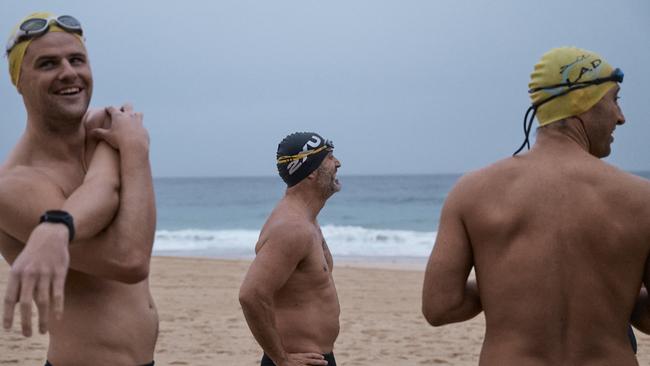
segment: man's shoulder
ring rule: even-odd
[[[274,218],[267,223],[263,231],[268,238],[281,238],[285,240],[290,239],[291,241],[309,238],[316,234],[315,225],[307,219],[294,215],[286,215],[286,216]]]
[[[631,190],[638,190],[650,194],[650,180],[639,175],[624,170],[606,162],[601,161],[603,169],[599,172],[604,180],[609,183],[610,182],[619,188],[623,188]]]
[[[479,188],[486,188],[492,186],[502,187],[505,182],[512,181],[521,173],[519,168],[510,157],[493,163],[487,166],[467,172],[461,176],[456,183],[454,188],[457,190],[468,191]]]
[[[106,112],[106,108],[98,108],[88,107],[87,111],[82,120],[82,122],[86,130],[91,130],[97,128],[110,128],[110,117]]]
[[[264,246],[269,245],[278,248],[283,248],[289,250],[305,250],[310,247],[317,233],[315,225],[308,220],[299,216],[293,215],[284,215],[277,217],[271,217],[264,226],[260,234],[260,239],[258,243],[258,251]]]

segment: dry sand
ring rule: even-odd
[[[341,332],[335,346],[337,364],[353,366],[434,365],[476,365],[484,332],[484,318],[480,316],[468,322],[436,328],[427,325],[420,313],[420,296],[423,274],[421,270],[352,267],[344,264],[336,264],[334,271],[341,307]],[[244,261],[155,257],[152,262],[151,275],[151,287],[160,315],[160,332],[155,357],[157,365],[207,365],[248,366],[259,365],[260,349],[249,332],[237,299],[238,288],[249,265]],[[42,365],[46,354],[47,336],[38,335],[24,340],[15,324],[11,333],[0,331],[0,365]],[[640,365],[650,365],[650,336],[638,335]],[[0,288],[4,294],[8,266],[0,260]]]

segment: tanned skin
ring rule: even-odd
[[[332,276],[333,264],[332,257],[318,224],[317,216],[328,198],[341,188],[335,176],[340,163],[330,152],[319,168],[298,184],[286,190],[286,194],[277,205],[263,227],[256,248],[256,256],[240,288],[240,303],[249,326],[254,336],[265,352],[277,366],[327,365],[327,361],[323,359],[323,354],[332,352],[339,330],[340,305]]]
[[[650,249],[650,182],[622,171],[600,160],[609,154],[615,128],[626,122],[616,100],[619,87],[615,85],[598,103],[585,113],[539,129],[535,145],[528,153],[504,160],[462,177],[450,193],[443,207],[437,239],[426,270],[423,293],[423,312],[428,322],[435,326],[467,320],[484,310],[486,319],[486,332],[479,365],[638,365],[626,332],[637,302],[633,323],[644,332],[650,332],[650,309],[647,304],[647,292],[640,290],[643,282],[650,284],[650,270],[647,265]],[[467,280],[473,266],[476,273],[476,282]]]
[[[141,113],[135,113],[131,105],[88,111],[92,90],[92,76],[85,47],[75,36],[64,32],[53,32],[33,40],[25,55],[18,87],[27,109],[26,130],[0,169],[0,252],[11,266],[4,302],[3,326],[11,329],[17,304],[23,333],[28,338],[32,333],[32,301],[36,302],[38,313],[38,328],[41,333],[51,332],[47,359],[54,365],[137,365],[151,362],[157,335],[158,317],[149,289],[148,276],[150,258],[155,229],[155,206],[149,158],[149,136],[143,126]],[[38,223],[45,210],[64,209],[74,217],[77,232],[74,241],[69,244],[67,226],[54,223]]]

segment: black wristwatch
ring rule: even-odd
[[[63,224],[68,227],[69,233],[69,242],[73,241],[75,234],[74,221],[72,216],[68,212],[60,210],[49,210],[44,213],[40,218],[40,223],[46,222],[53,223],[59,223]]]

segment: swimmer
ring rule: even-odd
[[[142,123],[142,115],[128,105],[97,110],[88,110],[93,88],[93,80],[80,22],[74,16],[43,13],[33,14],[20,21],[11,34],[6,51],[11,79],[23,99],[27,114],[26,129],[7,159],[0,167],[0,253],[11,266],[4,298],[3,327],[11,330],[17,304],[24,337],[32,336],[32,301],[36,302],[39,332],[50,334],[46,365],[61,366],[90,365],[152,365],[158,326],[158,316],[149,290],[148,275],[156,219],[149,153],[149,136]]]
[[[332,256],[320,228],[317,217],[329,197],[342,188],[336,176],[340,163],[334,156],[332,143],[315,133],[295,133],[288,136],[279,144],[277,152],[277,167],[280,175],[287,185],[286,193],[272,212],[262,229],[255,249],[256,255],[240,288],[239,300],[251,332],[264,351],[261,366],[336,365],[333,352],[334,343],[338,335],[340,306],[332,275],[333,265]]]
[[[572,47],[552,49],[536,64],[529,86],[532,105],[524,121],[526,139],[514,156],[462,177],[448,195],[442,211],[438,233],[425,273],[422,309],[427,322],[435,326],[467,320],[485,311],[486,331],[479,365],[638,365],[628,337],[630,319],[643,332],[650,332],[650,310],[642,283],[650,284],[650,267],[646,265],[650,252],[650,181],[620,170],[600,159],[610,155],[614,131],[626,122],[618,103],[623,71],[614,68],[596,53]],[[528,136],[535,115],[539,123],[535,144],[530,151],[519,154],[529,144]],[[473,267],[477,280],[467,280]]]

